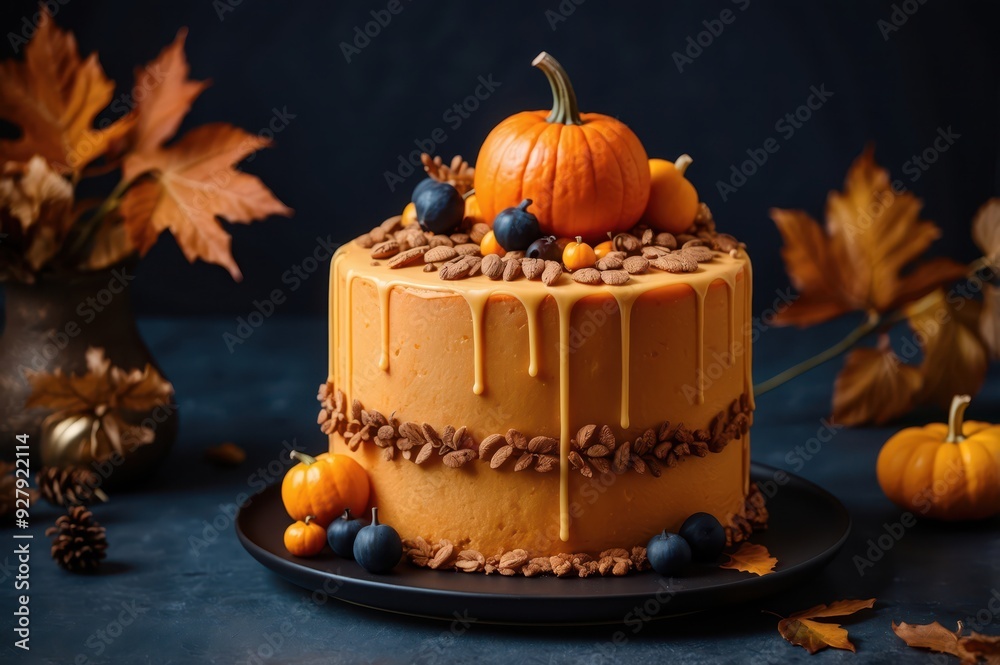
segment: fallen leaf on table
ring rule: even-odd
[[[827,202],[825,230],[804,211],[772,209],[771,215],[784,239],[782,254],[792,284],[799,292],[799,297],[775,318],[782,325],[810,326],[854,310],[886,312],[965,275],[965,267],[948,259],[932,259],[907,270],[941,234],[933,222],[918,219],[922,203],[909,192],[897,192],[892,189],[888,172],[875,164],[872,148],[867,148],[852,164],[847,174],[843,192],[830,192]]]
[[[211,447],[205,450],[205,457],[208,461],[221,466],[237,466],[246,460],[246,452],[239,446],[232,442],[225,442],[217,446]]]
[[[908,646],[916,648],[925,648],[936,652],[945,653],[958,657],[962,663],[995,665],[1000,663],[1000,636],[990,636],[974,632],[964,636],[964,626],[960,620],[955,631],[951,631],[937,622],[925,625],[892,622],[892,629]]]
[[[837,624],[812,620],[818,618],[848,616],[864,609],[872,608],[876,600],[872,598],[865,600],[846,600],[836,601],[828,605],[818,605],[807,610],[793,614],[787,618],[782,618],[778,625],[778,632],[791,644],[804,647],[811,655],[829,646],[854,652],[855,648],[849,639],[848,631]]]
[[[730,559],[725,563],[720,565],[720,568],[729,569],[752,573],[761,576],[772,573],[774,568],[777,563],[777,559],[771,556],[765,546],[744,542],[735,552],[726,554]]]
[[[0,161],[27,161],[34,155],[41,155],[62,173],[80,172],[86,165],[106,152],[110,143],[125,135],[131,129],[132,117],[121,118],[100,129],[93,128],[94,120],[111,101],[114,93],[114,83],[107,78],[95,54],[81,60],[73,34],[58,29],[48,9],[43,6],[36,32],[26,47],[24,61],[6,60],[0,63],[0,117],[20,127],[20,138],[0,141]]]
[[[120,209],[130,238],[141,254],[147,253],[163,230],[170,229],[185,256],[191,262],[201,259],[227,268],[235,280],[243,278],[231,252],[231,238],[215,218],[222,217],[231,222],[248,222],[275,214],[287,216],[293,212],[278,200],[257,177],[237,170],[233,166],[249,155],[271,144],[269,140],[224,123],[217,123],[197,127],[171,146],[126,155],[123,172],[127,181],[142,176],[124,195]]]
[[[168,404],[173,393],[173,387],[148,363],[143,370],[135,369],[128,371],[112,366],[101,348],[89,348],[86,355],[87,374],[65,374],[60,367],[49,373],[28,370],[25,376],[33,389],[25,403],[25,408],[43,408],[51,410],[56,420],[79,415],[90,415],[97,422],[90,435],[91,456],[95,459],[105,459],[113,453],[125,455],[123,441],[131,442],[135,447],[153,441],[153,429],[130,423],[123,416],[122,411],[142,412]]]
[[[951,297],[940,288],[906,308],[910,325],[923,350],[924,358],[920,368],[924,381],[917,401],[947,406],[955,394],[977,394],[985,379],[988,363],[988,352],[979,336],[980,303],[974,300]]]
[[[844,366],[835,380],[833,402],[833,418],[835,422],[850,426],[866,423],[882,424],[902,415],[912,408],[924,382],[920,369],[903,362],[889,346],[887,335],[881,335],[878,348],[862,348],[854,350],[848,355]]]

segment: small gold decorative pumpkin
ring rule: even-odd
[[[967,394],[953,397],[948,424],[938,423],[904,429],[889,439],[880,452],[877,462],[877,477],[883,491],[894,503],[921,516],[942,520],[968,520],[983,519],[1000,513],[1000,426],[984,422],[964,421],[964,413],[971,400]]]

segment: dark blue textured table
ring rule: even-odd
[[[142,331],[176,389],[182,416],[181,437],[164,468],[143,490],[116,496],[97,513],[108,530],[109,556],[101,575],[80,577],[62,572],[49,558],[43,530],[57,514],[44,504],[33,509],[31,581],[31,654],[12,648],[14,549],[9,530],[0,531],[0,616],[4,616],[0,661],[23,663],[501,663],[736,663],[839,662],[898,663],[958,662],[909,649],[890,630],[891,621],[954,623],[959,618],[985,632],[1000,633],[1000,520],[964,527],[919,522],[911,528],[897,527],[902,514],[878,490],[873,466],[881,443],[897,428],[836,429],[827,443],[810,442],[825,425],[836,361],[760,398],[752,439],[754,460],[794,471],[834,492],[851,510],[856,527],[840,556],[812,583],[756,604],[660,621],[582,628],[513,628],[482,625],[464,618],[451,623],[387,615],[320,598],[289,584],[255,562],[238,544],[231,519],[235,501],[281,476],[284,441],[317,451],[326,445],[315,424],[315,387],[325,378],[326,322],[319,320],[270,320],[230,355],[221,336],[235,326],[234,321],[143,321]],[[828,650],[814,657],[784,641],[776,631],[777,619],[761,609],[785,614],[837,599],[877,597],[876,608],[845,620],[858,654]],[[830,343],[849,328],[847,323],[820,331],[766,330],[755,348],[755,375],[766,377]],[[218,469],[202,461],[204,448],[231,440],[248,450],[248,461],[238,468]],[[974,402],[969,417],[986,419],[1000,415],[1000,383],[994,371],[985,390]],[[868,552],[879,538],[891,547]],[[920,414],[940,419],[944,413]]]

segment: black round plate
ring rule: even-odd
[[[452,620],[457,612],[466,612],[481,622],[539,624],[619,623],[638,612],[646,616],[665,617],[749,601],[783,590],[814,575],[833,558],[848,536],[852,522],[846,509],[832,494],[805,480],[787,473],[788,480],[768,501],[770,520],[768,530],[754,535],[752,541],[766,546],[778,562],[773,573],[763,576],[710,566],[694,566],[685,577],[668,579],[651,572],[618,577],[569,578],[486,575],[422,569],[402,563],[387,575],[372,575],[353,561],[337,558],[328,550],[313,559],[293,557],[283,546],[282,535],[290,520],[282,505],[278,484],[259,492],[239,513],[235,524],[240,541],[253,557],[286,579],[310,590],[323,590],[339,600],[385,611]],[[750,476],[756,481],[773,480],[777,469],[753,463]]]

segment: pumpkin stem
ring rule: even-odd
[[[543,51],[532,61],[532,65],[540,69],[546,76],[551,86],[553,97],[553,108],[545,120],[550,123],[558,123],[570,125],[580,125],[584,123],[581,119],[576,96],[568,75],[563,67],[550,55]]]
[[[533,199],[525,199],[516,207],[520,210],[526,212],[528,207],[533,203]]]
[[[315,518],[311,515],[305,516],[304,523],[307,525],[311,523]]]
[[[945,442],[956,443],[963,441],[965,437],[962,433],[964,421],[964,414],[972,398],[968,395],[957,395],[953,397],[950,409],[948,427],[948,434]]]
[[[293,450],[289,452],[289,457],[294,460],[296,460],[307,465],[310,465],[316,463],[316,458],[297,450]]]
[[[677,158],[674,163],[676,170],[682,175],[684,175],[687,168],[693,163],[693,159],[687,154],[683,154]]]
[[[350,520],[351,518],[351,513],[350,508],[345,508],[344,512],[342,516],[342,519],[346,520]]]
[[[379,526],[378,515],[378,508],[375,506],[373,506],[372,511],[372,521],[371,526]]]

